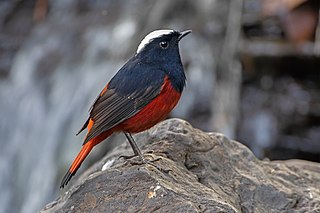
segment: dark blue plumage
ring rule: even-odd
[[[157,86],[160,88],[166,75],[168,76],[174,88],[181,93],[185,85],[185,81],[186,79],[180,57],[178,43],[179,42],[178,37],[182,34],[175,31],[171,34],[162,36],[162,37],[153,39],[143,50],[130,59],[118,72],[111,80],[109,84],[109,88],[115,88],[119,94],[128,95],[134,91],[141,89],[144,89],[149,86]],[[168,47],[164,50],[159,45],[160,42],[168,42]]]
[[[181,38],[187,34],[182,34],[176,31],[170,31],[170,33],[152,39],[144,46],[123,66],[109,82],[107,91],[99,96],[93,105],[89,116],[95,121],[92,129],[88,134],[84,142],[84,144],[103,132],[113,127],[136,114],[156,97],[158,96],[164,83],[165,78],[168,77],[173,88],[179,93],[181,93],[185,85],[186,78],[184,72],[179,52],[179,48],[178,44]]]
[[[139,91],[144,90],[149,87],[155,87],[160,89],[164,81],[164,76],[165,78],[166,73],[160,70],[156,64],[150,64],[140,63],[141,60],[136,57],[133,57],[125,64],[111,80],[108,87],[110,89],[114,89],[120,95],[125,96],[132,95],[135,91]]]

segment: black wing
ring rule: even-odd
[[[146,90],[132,95],[134,96],[120,96],[112,89],[105,92],[94,104],[90,114],[90,118],[93,119],[94,123],[84,142],[84,144],[89,141],[103,132],[108,130],[120,123],[128,119],[133,116],[137,113],[145,106],[149,103],[160,93],[161,87],[157,88],[151,88],[151,87]]]
[[[94,123],[84,142],[84,144],[100,134],[108,130],[138,113],[141,109],[151,102],[154,98],[158,96],[161,90],[162,84],[164,83],[165,73],[158,69],[153,69],[155,68],[138,63],[131,62],[133,63],[127,63],[113,78],[110,82],[107,90],[100,96],[95,101],[90,112],[90,117],[94,122]]]

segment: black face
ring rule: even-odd
[[[157,76],[163,80],[163,76],[167,76],[170,80],[172,85],[176,91],[181,92],[185,86],[185,82],[186,78],[184,72],[182,63],[180,58],[179,49],[178,45],[180,40],[186,35],[192,31],[186,31],[181,33],[176,31],[172,31],[171,33],[161,35],[152,39],[146,44],[142,48],[138,49],[137,53],[132,60],[137,64],[144,69],[156,70],[157,75],[153,71],[152,77],[148,77],[148,71],[146,74],[146,78],[152,78],[156,79],[156,75]]]
[[[174,62],[171,60],[177,60],[177,62],[180,61],[179,50],[178,44],[180,39],[179,38],[181,34],[179,32],[173,31],[172,33],[163,35],[159,37],[153,39],[147,44],[141,50],[137,55],[137,57],[142,58],[147,61],[149,62],[156,61],[161,61],[165,60],[167,61]]]

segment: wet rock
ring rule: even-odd
[[[139,134],[135,137],[147,158],[151,160],[156,159],[155,164],[170,171],[168,173],[162,172],[150,165],[140,164],[137,158],[129,160],[119,159],[119,155],[123,154],[127,155],[131,154],[130,147],[125,144],[118,147],[103,159],[81,175],[79,179],[71,183],[71,187],[67,192],[63,191],[57,200],[47,205],[41,212],[45,213],[52,212],[161,212],[315,212],[320,211],[320,164],[300,160],[278,161],[258,160],[247,147],[220,134],[214,133],[206,133],[194,128],[187,122],[177,119],[172,119],[163,122],[146,132]]]

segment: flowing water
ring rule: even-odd
[[[74,43],[67,47],[65,42],[61,42],[62,39],[72,39],[73,35],[67,31],[63,35],[45,27],[40,27],[34,31],[26,43],[16,55],[9,77],[1,81],[0,88],[0,118],[1,149],[0,154],[0,185],[1,189],[0,200],[1,212],[33,212],[41,207],[47,202],[53,200],[58,191],[58,181],[67,168],[66,162],[71,162],[73,158],[81,146],[83,135],[76,138],[75,134],[86,120],[89,107],[95,96],[124,61],[120,57],[111,61],[97,59],[97,55],[104,56],[102,50],[105,50],[108,39],[118,42],[106,27],[97,27],[81,35],[79,39],[84,47],[83,49],[77,46],[73,47]],[[71,57],[83,57],[82,61],[69,58],[65,51],[79,51],[78,55],[73,53]],[[126,31],[125,34],[130,36],[133,32]]]

